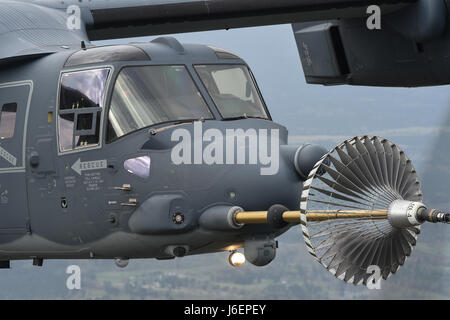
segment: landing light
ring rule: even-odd
[[[242,266],[245,262],[246,261],[245,257],[242,253],[238,252],[232,252],[229,257],[229,263],[234,267],[238,267]]]

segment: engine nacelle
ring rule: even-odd
[[[395,13],[381,15],[381,30],[370,30],[367,26],[366,18],[335,20],[292,24],[307,83],[329,85],[342,84],[376,86],[408,87],[450,84],[450,64],[448,58],[450,54],[450,27],[447,21],[448,11],[444,0],[422,0]]]

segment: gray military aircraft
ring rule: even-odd
[[[125,267],[129,259],[146,258],[165,259],[221,251],[230,252],[230,264],[237,266],[244,262],[237,250],[243,247],[246,260],[255,265],[264,267],[274,259],[277,246],[276,238],[299,223],[309,252],[336,277],[355,284],[367,284],[372,266],[378,267],[384,280],[397,270],[411,253],[422,222],[449,222],[450,214],[423,206],[419,180],[410,160],[398,146],[380,137],[362,136],[349,139],[330,151],[314,145],[293,146],[287,144],[288,129],[273,122],[249,67],[240,57],[226,50],[202,45],[182,44],[172,37],[160,37],[150,42],[98,47],[90,43],[96,40],[286,23],[292,24],[307,82],[327,85],[420,86],[450,84],[449,0],[204,0],[126,0],[0,0],[0,268],[9,268],[12,260],[32,259],[34,265],[42,266],[44,259],[115,259],[118,266]],[[370,27],[368,19],[380,9],[381,26]]]

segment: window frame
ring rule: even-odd
[[[124,61],[151,61],[151,58],[147,52],[138,46],[131,44],[119,44],[117,45],[108,45],[88,48],[84,50],[82,49],[72,53],[66,60],[64,66],[66,68],[72,68],[81,67],[89,65],[96,65],[102,63],[112,63]],[[94,54],[98,52],[103,54],[103,58],[101,59]]]
[[[103,146],[104,129],[105,127],[104,123],[105,113],[107,109],[107,105],[111,91],[111,81],[114,79],[115,69],[113,65],[96,65],[92,66],[67,68],[60,71],[57,87],[56,116],[55,126],[56,136],[57,152],[58,156],[88,151],[90,150],[101,149]],[[103,107],[85,108],[82,112],[80,108],[80,114],[87,113],[92,113],[88,110],[97,109],[101,112],[99,124],[99,140],[98,144],[78,148],[74,148],[70,150],[61,151],[59,137],[59,117],[62,110],[63,114],[65,111],[60,109],[60,103],[62,84],[62,77],[66,74],[94,70],[103,70],[105,69],[109,70],[105,85],[105,91],[103,95]],[[74,131],[75,133],[77,124],[74,118]]]
[[[228,118],[224,117],[220,109],[214,100],[209,91],[206,87],[200,75],[197,70],[196,66],[225,66],[223,65],[232,66],[241,66],[246,67],[248,71],[251,78],[255,86],[255,88],[260,99],[264,110],[266,112],[267,118],[249,117],[247,118],[252,119],[258,119],[262,120],[273,121],[272,117],[268,109],[265,101],[255,77],[252,71],[248,65],[244,63],[198,63],[192,65],[193,69],[196,73],[197,76],[208,95],[215,107],[220,116],[222,121],[230,121]]]
[[[111,107],[111,103],[112,99],[115,89],[118,78],[123,70],[130,67],[150,67],[165,66],[174,67],[181,66],[185,68],[195,87],[199,93],[205,104],[211,116],[210,118],[205,118],[202,120],[208,121],[213,120],[217,120],[217,118],[203,92],[202,93],[202,88],[196,80],[193,73],[190,69],[190,65],[182,63],[176,63],[146,64],[139,63],[135,64],[129,64],[120,66],[117,71],[111,79],[112,84],[109,89],[110,89],[108,96],[105,115],[104,128],[103,127],[104,135],[103,134],[105,145],[111,144],[121,140],[121,139],[137,132],[145,129],[149,129],[162,126],[169,124],[173,124],[181,121],[183,122],[198,121],[198,119],[170,120],[150,125],[130,132],[126,134],[111,140],[108,140],[108,133],[107,133],[109,122],[109,114]],[[200,82],[201,86],[203,84]]]

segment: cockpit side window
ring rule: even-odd
[[[268,119],[269,117],[255,82],[247,66],[243,65],[196,65],[195,68],[198,74],[218,109],[224,119],[247,118],[259,118]]]
[[[103,108],[107,80],[110,70],[108,69],[94,69],[64,73],[61,78],[58,117],[59,146],[60,152],[64,152],[98,145],[100,140],[100,121]]]

